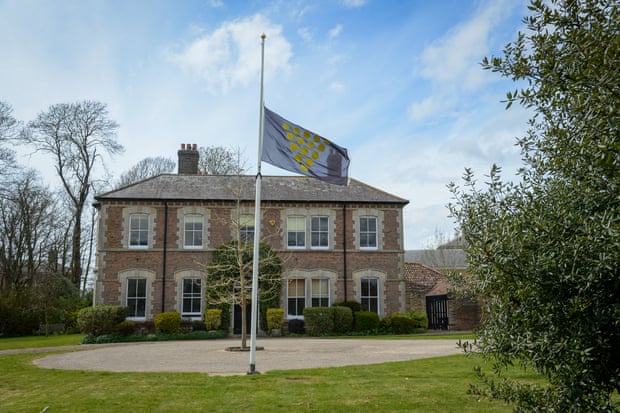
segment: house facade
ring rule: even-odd
[[[160,312],[177,311],[186,319],[200,319],[206,309],[205,290],[209,282],[207,267],[216,248],[232,240],[252,240],[254,231],[255,176],[198,175],[198,152],[195,145],[183,145],[179,153],[179,173],[160,175],[95,197],[98,211],[97,267],[94,296],[95,304],[123,305],[129,307],[129,319],[149,321]],[[403,209],[408,201],[352,179],[347,186],[334,185],[307,177],[262,176],[261,239],[283,258],[281,304],[288,319],[303,318],[303,308],[314,306],[329,306],[336,301],[358,300],[366,310],[377,312],[381,318],[390,313],[404,310],[406,306],[403,234]]]

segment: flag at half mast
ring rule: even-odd
[[[346,149],[319,135],[305,129],[283,118],[277,114],[264,107],[264,122],[263,143],[261,160],[273,165],[289,171],[313,177],[331,183],[341,185],[348,185],[348,170],[350,161]]]

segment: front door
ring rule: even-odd
[[[242,330],[242,306],[239,304],[235,304],[233,311],[233,334],[237,335],[241,334]],[[246,305],[246,333],[250,335],[251,321],[251,304],[249,301]]]

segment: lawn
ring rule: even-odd
[[[0,338],[0,350],[32,348],[52,347],[70,345],[79,345],[84,334],[57,334],[59,335],[39,336],[18,337],[10,338]]]
[[[48,408],[46,412],[168,412],[172,411],[261,412],[455,412],[510,412],[511,408],[502,402],[481,400],[467,394],[468,384],[475,381],[473,367],[481,361],[461,355],[446,357],[362,366],[268,372],[264,374],[220,377],[197,373],[118,373],[50,370],[35,368],[31,360],[41,357],[41,353],[0,356],[0,411],[15,412],[38,412]]]

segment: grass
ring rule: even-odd
[[[468,384],[474,380],[473,368],[477,361],[461,355],[376,365],[303,370],[275,371],[260,375],[220,377],[197,373],[120,373],[50,370],[36,368],[31,361],[42,354],[21,354],[0,357],[0,411],[21,412],[39,412],[47,407],[49,412],[127,412],[211,411],[222,412],[234,411],[255,412],[400,412],[510,412],[511,408],[501,402],[477,399],[466,394]]]
[[[10,338],[0,338],[0,350],[32,348],[52,347],[70,345],[79,345],[84,334],[57,334],[59,335],[39,336],[18,337]]]
[[[481,360],[462,355],[373,365],[301,370],[272,371],[261,375],[239,376],[211,376],[199,373],[123,373],[55,370],[36,368],[31,361],[50,353],[31,353],[0,356],[0,411],[17,412],[39,412],[47,408],[47,412],[135,412],[204,411],[227,412],[231,411],[256,412],[461,412],[511,412],[511,407],[502,402],[476,398],[467,394],[469,384],[475,382],[474,366],[483,364]],[[53,336],[0,339],[0,349],[78,344],[82,335]],[[511,375],[526,380],[532,377],[516,369]],[[448,338],[467,339],[472,337],[449,334]],[[424,339],[447,338],[441,335],[428,335]]]

